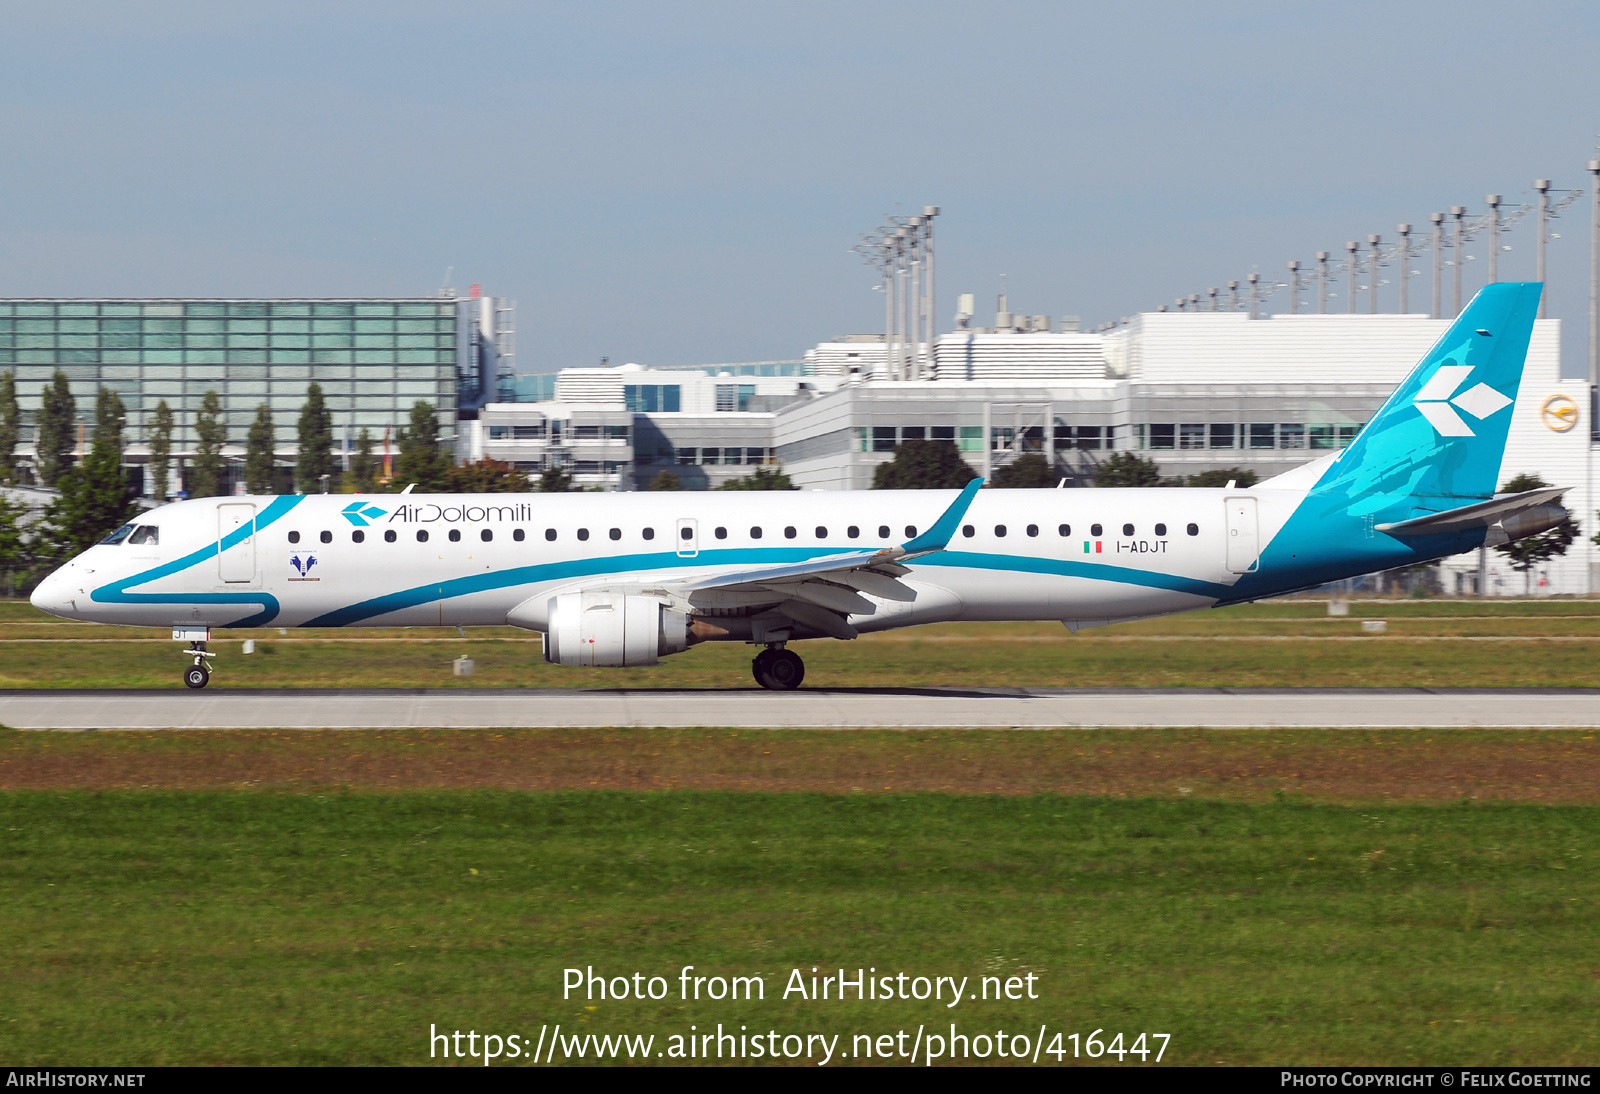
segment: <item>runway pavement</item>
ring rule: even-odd
[[[812,690],[778,693],[755,690],[395,690],[0,691],[0,723],[19,729],[63,730],[138,729],[231,729],[679,727],[819,728],[1276,727],[1586,728],[1600,726],[1600,689],[1499,690],[1495,689],[928,689]]]

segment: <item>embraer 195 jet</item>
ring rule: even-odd
[[[211,628],[513,625],[542,633],[545,660],[569,667],[643,666],[704,641],[739,641],[758,647],[752,674],[766,689],[795,689],[805,673],[791,642],[957,620],[1058,620],[1075,629],[1257,599],[1507,542],[1551,528],[1566,518],[1557,487],[1498,497],[1494,493],[1542,285],[1501,282],[1483,289],[1347,448],[1247,489],[980,490],[981,479],[961,491],[729,492],[228,497],[185,500],[147,512],[51,574],[31,596],[35,607],[70,620],[173,628],[173,639],[190,642],[185,683],[195,689],[209,682]]]

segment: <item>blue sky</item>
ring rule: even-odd
[[[1600,125],[1600,7],[1578,3],[1237,4],[809,3],[360,4],[80,3],[0,4],[0,295],[361,295],[433,293],[451,265],[455,283],[518,298],[520,368],[537,371],[610,359],[661,364],[796,357],[820,339],[882,326],[873,275],[847,249],[886,214],[940,204],[940,329],[948,329],[957,291],[975,291],[986,313],[1006,273],[1015,310],[1102,321],[1298,259],[1461,203],[1479,212],[1486,192],[1522,199],[1535,176],[1583,187]],[[1552,314],[1564,319],[1568,362],[1585,359],[1588,203],[1571,209],[1551,250]],[[1503,277],[1532,277],[1534,236],[1528,223],[1506,237]],[[1481,284],[1488,252],[1478,245],[1466,283]],[[1413,304],[1427,304],[1427,277],[1413,279]]]

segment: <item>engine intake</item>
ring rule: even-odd
[[[597,591],[561,594],[548,600],[548,624],[544,636],[544,657],[547,662],[574,667],[617,667],[646,666],[658,663],[659,657],[685,651],[688,644],[688,617],[649,597]]]

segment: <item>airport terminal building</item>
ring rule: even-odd
[[[512,327],[510,303],[483,297],[451,298],[252,299],[0,299],[0,371],[13,371],[24,425],[20,456],[34,457],[32,421],[43,390],[58,370],[67,376],[80,420],[92,422],[95,396],[102,386],[117,392],[126,409],[129,465],[138,475],[148,459],[148,430],[152,413],[163,400],[175,416],[172,445],[175,464],[194,453],[196,415],[207,392],[215,392],[222,404],[230,483],[241,475],[245,436],[261,404],[271,406],[278,459],[294,460],[297,420],[312,381],[321,385],[338,431],[352,439],[365,427],[379,441],[406,422],[412,404],[421,399],[436,406],[442,436],[454,444],[459,419],[475,414],[511,370]]]
[[[765,376],[741,374],[742,365],[650,370],[636,365],[563,370],[525,402],[488,404],[477,422],[462,423],[463,455],[502,458],[534,472],[555,462],[577,469],[581,481],[611,489],[643,489],[664,470],[677,474],[683,488],[704,488],[750,472],[751,463],[777,463],[804,489],[865,489],[898,443],[910,439],[948,440],[985,477],[1026,453],[1044,454],[1065,486],[1092,486],[1098,466],[1114,451],[1135,451],[1155,461],[1167,478],[1238,467],[1267,478],[1345,447],[1449,324],[1420,315],[1278,315],[1254,319],[1241,312],[1151,312],[1102,335],[1066,331],[958,331],[937,338],[921,380],[892,379],[883,339],[857,335],[824,344]],[[1559,320],[1536,322],[1501,478],[1525,471],[1572,488],[1566,503],[1590,537],[1595,531],[1588,491],[1588,428],[1580,428],[1578,409],[1586,405],[1585,382],[1561,377]],[[1585,537],[1562,558],[1530,575],[1534,592],[1587,592],[1592,548]],[[1489,592],[1520,593],[1525,580],[1492,551],[1487,560]],[[1477,559],[1448,563],[1443,576],[1446,592],[1475,589]]]

